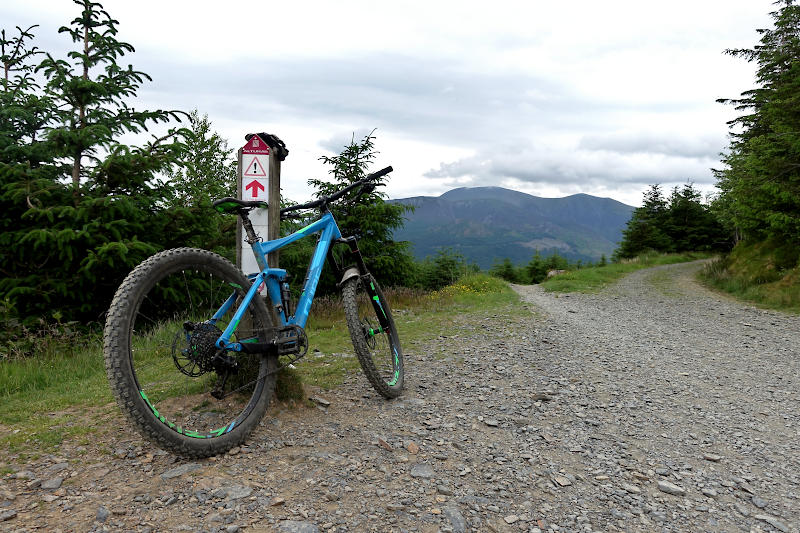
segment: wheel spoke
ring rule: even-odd
[[[374,281],[365,282],[358,278],[353,278],[343,287],[343,298],[346,316],[356,354],[368,380],[379,393],[388,398],[399,395],[403,386],[403,361],[395,326],[388,303]]]
[[[165,251],[140,265],[125,280],[109,310],[105,351],[112,387],[122,408],[131,411],[131,418],[144,435],[175,451],[183,453],[188,449],[197,456],[216,454],[221,448],[203,444],[235,430],[239,442],[255,425],[265,410],[274,386],[274,376],[266,371],[275,366],[273,358],[252,354],[222,351],[215,346],[233,311],[229,309],[216,321],[210,321],[235,290],[240,302],[248,283],[230,262],[208,252],[190,249]],[[250,337],[263,341],[271,325],[264,302],[255,301],[248,307],[241,322],[244,332],[234,332],[234,338]],[[127,401],[131,396],[140,396],[144,404]],[[237,439],[226,439],[224,446],[234,446]]]

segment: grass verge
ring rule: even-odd
[[[758,306],[800,314],[800,252],[795,245],[767,241],[755,243],[740,242],[729,255],[712,261],[700,274],[700,278],[706,285]]]
[[[474,274],[465,277],[454,284],[432,293],[402,289],[391,289],[386,291],[404,350],[408,351],[411,344],[421,344],[440,335],[455,323],[463,313],[488,312],[518,300],[516,295],[506,282],[484,274]],[[309,324],[310,353],[296,365],[304,383],[324,389],[330,389],[340,385],[348,373],[361,371],[354,353],[340,302],[322,302],[313,322]]]
[[[546,290],[552,292],[582,292],[586,293],[597,292],[626,275],[634,271],[659,265],[687,262],[710,257],[708,253],[660,254],[653,253],[651,254],[644,254],[633,259],[617,263],[565,272],[542,282],[542,287]]]
[[[112,397],[105,373],[100,337],[96,336],[83,346],[58,345],[54,342],[45,350],[33,357],[0,360],[0,449],[28,456],[51,452],[65,441],[88,443],[97,432],[110,429],[115,430],[123,420]],[[463,315],[473,313],[485,314],[518,301],[516,295],[505,282],[486,275],[470,275],[451,286],[432,293],[402,289],[386,290],[387,297],[391,303],[403,346],[409,352],[409,347],[419,346],[451,329]],[[283,380],[278,395],[294,399],[298,394],[298,377],[302,384],[328,389],[337,387],[350,372],[361,372],[357,360],[352,353],[352,346],[340,302],[335,298],[317,299],[308,328],[310,351]],[[104,427],[113,419],[114,428]],[[0,468],[5,460],[0,455]]]

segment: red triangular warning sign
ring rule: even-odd
[[[248,142],[242,148],[243,153],[250,154],[270,155],[269,146],[257,135],[252,135]]]
[[[248,177],[267,177],[266,170],[260,161],[258,157],[254,157],[248,166],[245,170],[243,176]]]

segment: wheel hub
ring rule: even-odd
[[[176,336],[172,351],[173,359],[178,369],[183,373],[192,377],[199,376],[215,369],[213,363],[217,350],[216,342],[222,334],[221,330],[214,325],[206,322],[200,323],[185,322],[182,330]]]

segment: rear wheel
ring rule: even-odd
[[[395,398],[401,394],[404,384],[404,367],[403,356],[399,338],[389,305],[380,287],[371,275],[354,277],[346,281],[343,287],[343,303],[348,327],[358,360],[367,378],[375,390],[386,398]]]
[[[275,356],[218,350],[215,343],[231,321],[251,283],[230,261],[205,250],[183,248],[162,252],[144,261],[129,274],[117,291],[110,307],[104,331],[104,354],[109,381],[120,408],[137,430],[160,447],[182,456],[203,457],[221,453],[239,444],[255,427],[266,411],[274,390],[277,361]],[[265,343],[273,323],[263,299],[257,295],[250,304],[236,327],[232,341]]]

